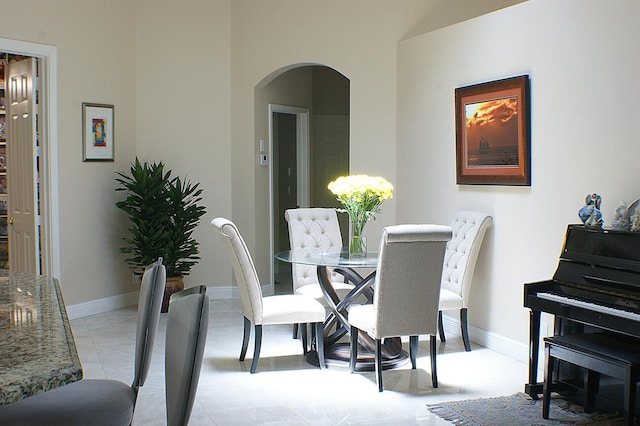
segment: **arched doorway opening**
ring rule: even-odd
[[[275,253],[289,248],[288,232],[283,210],[298,207],[339,207],[338,203],[326,188],[327,184],[338,176],[349,173],[349,134],[350,80],[335,69],[322,65],[302,65],[284,70],[263,87],[257,95],[262,105],[267,105],[269,141],[260,142],[260,152],[267,154],[267,165],[269,169],[269,190],[270,242],[271,260]],[[291,266],[271,261],[271,280],[276,294],[292,293]],[[346,229],[346,223],[341,226]]]

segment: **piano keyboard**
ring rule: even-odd
[[[611,307],[597,304],[574,298],[560,295],[554,293],[538,292],[537,297],[539,298],[561,303],[586,309],[611,315],[636,321],[640,321],[640,314]]]

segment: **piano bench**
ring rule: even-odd
[[[548,337],[544,337],[546,358],[543,392],[543,418],[548,420],[552,384],[555,367],[555,361],[559,359],[586,369],[584,389],[585,393],[584,412],[589,413],[594,410],[595,395],[598,387],[599,373],[622,380],[624,384],[624,424],[632,426],[634,418],[634,403],[636,395],[636,385],[640,378],[640,345],[631,338],[604,333],[588,334],[568,335]]]

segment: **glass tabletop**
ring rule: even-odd
[[[276,254],[275,258],[284,262],[310,265],[315,266],[344,267],[369,267],[373,268],[377,266],[378,258],[378,252],[367,252],[366,256],[355,257],[349,254],[347,250],[335,249],[324,250],[320,249],[310,251],[301,249],[299,250],[288,250]]]

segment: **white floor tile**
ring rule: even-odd
[[[242,316],[238,300],[212,300],[208,338],[196,400],[190,421],[190,425],[234,425],[253,424],[276,425],[393,425],[402,424],[441,425],[450,424],[427,411],[426,404],[445,401],[513,394],[522,390],[527,377],[527,365],[474,344],[472,352],[465,352],[459,336],[448,336],[446,344],[439,343],[437,360],[439,388],[431,388],[430,362],[428,354],[428,341],[420,341],[417,369],[411,371],[410,364],[384,372],[384,393],[378,393],[373,372],[349,374],[346,369],[332,368],[322,371],[304,362],[300,340],[291,339],[291,326],[273,326],[264,328],[262,352],[257,374],[249,374],[253,347],[251,343],[245,363],[238,361],[242,335]],[[86,378],[112,378],[128,383],[132,380],[136,317],[136,310],[132,307],[71,321]],[[139,396],[133,425],[165,425],[164,362],[164,333],[166,329],[166,315],[162,315],[148,379]]]

